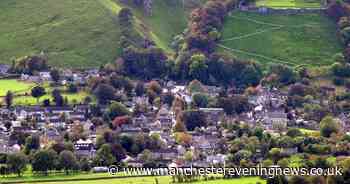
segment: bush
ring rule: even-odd
[[[338,77],[334,77],[333,80],[333,84],[339,86],[343,86],[345,84],[345,80],[342,78]]]

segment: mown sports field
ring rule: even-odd
[[[1,97],[5,96],[8,91],[10,91],[14,93],[19,93],[29,91],[33,86],[34,88],[34,84],[16,80],[17,79],[2,79],[4,80],[0,80],[0,97]]]
[[[241,58],[257,60],[264,65],[271,63],[284,63],[290,65],[302,65],[317,66],[328,65],[332,63],[333,55],[342,51],[342,46],[336,36],[336,31],[334,23],[323,14],[313,13],[294,15],[284,15],[270,14],[264,15],[256,13],[240,12],[237,11],[232,13],[226,20],[222,35],[222,42],[218,45],[220,50],[229,52]]]

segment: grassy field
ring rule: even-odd
[[[282,15],[261,15],[256,13],[234,12],[231,16],[226,19],[224,29],[222,33],[223,37],[219,46],[220,50],[229,52],[239,57],[247,59],[254,59],[264,64],[271,63],[283,63],[291,65],[300,65],[319,66],[331,64],[333,55],[342,51],[342,47],[340,43],[336,38],[336,31],[334,23],[325,16],[320,14]]]
[[[10,79],[8,80],[0,80],[0,96],[5,96],[7,92],[8,91],[12,91],[14,93],[26,91],[30,90],[34,85],[33,83],[28,83],[20,81],[14,79]]]
[[[265,6],[275,8],[320,8],[323,0],[257,0],[256,5],[259,6]]]
[[[13,102],[16,105],[36,105],[37,103],[37,99],[30,96],[30,92],[32,88],[32,87],[36,86],[36,84],[28,82],[19,81],[14,79],[3,79],[5,80],[0,80],[0,98],[6,95],[6,94],[8,90],[12,91],[15,95]],[[67,98],[69,103],[78,102],[78,103],[83,101],[85,97],[89,96],[88,92],[83,91],[81,91],[77,93],[62,93],[62,96]],[[51,93],[54,89],[49,86],[49,84],[44,84],[43,86],[46,90],[47,94],[40,98],[39,102],[41,103],[46,99],[50,99],[52,102],[52,98]],[[64,87],[61,87],[61,90],[64,91]],[[25,93],[29,94],[27,95],[29,96],[24,96]]]
[[[100,183],[107,184],[114,184],[118,183],[131,184],[155,184],[157,179],[158,183],[159,184],[167,184],[171,183],[172,180],[170,176],[161,176],[155,177],[151,176],[148,176],[144,177],[138,177],[122,178],[98,179],[94,179],[82,181],[69,181],[47,182],[37,182],[33,181],[30,183],[39,184],[39,183],[46,184],[102,184]],[[257,177],[250,177],[248,178],[243,178],[226,180],[222,179],[205,181],[201,181],[191,182],[193,184],[256,184],[258,181],[262,184],[266,184],[266,181],[261,179]],[[86,177],[91,178],[91,175]]]
[[[62,96],[68,100],[68,103],[72,104],[74,103],[78,103],[82,102],[85,98],[86,97],[90,95],[86,92],[80,91],[82,92],[76,93],[71,93],[73,94],[67,93],[62,93]],[[15,97],[13,102],[14,102],[15,105],[36,105],[37,103],[37,99],[32,97],[33,96],[18,96],[20,97]],[[46,92],[48,93],[39,99],[39,103],[42,104],[45,99],[50,99],[51,103],[52,101],[52,97],[50,92]]]
[[[187,25],[187,15],[189,14],[189,10],[183,8],[181,1],[174,1],[154,0],[154,6],[152,16],[145,16],[143,9],[138,8],[134,8],[136,16],[148,27],[152,28],[151,32],[153,40],[155,40],[157,44],[166,50],[170,51],[169,45],[171,42],[174,36],[184,31]]]
[[[1,13],[0,18],[0,61],[3,63],[9,63],[12,57],[19,57],[43,51],[48,54],[49,58],[50,64],[57,66],[81,67],[79,66],[90,67],[97,66],[101,63],[109,62],[116,57],[118,45],[118,28],[114,22],[114,15],[105,10],[107,9],[98,1],[84,0],[67,0],[59,3],[55,0],[0,0]]]
[[[162,176],[164,177],[144,177],[128,178],[117,179],[101,180],[97,180],[93,181],[93,180],[88,181],[84,181],[64,182],[64,184],[102,184],[100,183],[107,184],[114,184],[118,183],[131,184],[156,184],[156,178],[157,178],[159,184],[167,184],[171,183],[171,178],[166,176]],[[222,180],[201,181],[195,182],[191,182],[191,184],[256,184],[256,182],[260,181],[260,183],[267,183],[263,180],[258,179],[260,178],[240,178],[242,179]],[[44,183],[47,184],[60,184],[63,182],[50,182],[48,183]]]
[[[0,63],[11,63],[12,59],[32,54],[36,54],[44,51],[49,57],[49,63],[55,66],[73,68],[82,68],[97,67],[104,63],[111,62],[115,60],[120,53],[119,39],[120,35],[120,29],[116,21],[117,13],[123,7],[118,0],[66,0],[59,3],[55,0],[0,0]],[[165,49],[170,50],[168,46],[173,36],[183,31],[186,26],[185,10],[181,8],[180,1],[172,1],[154,0],[153,16],[144,16],[143,10],[133,7],[139,28],[149,33],[156,43]]]
[[[304,134],[308,136],[310,136],[319,137],[320,135],[320,131],[313,130],[301,128],[298,129]]]

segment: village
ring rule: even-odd
[[[294,110],[288,110],[287,106],[288,93],[278,89],[260,85],[255,88],[253,93],[244,92],[246,101],[238,106],[248,106],[241,112],[228,115],[223,107],[209,107],[209,105],[196,105],[194,97],[199,91],[206,94],[208,98],[214,99],[220,96],[241,96],[242,94],[239,90],[231,89],[224,90],[220,87],[203,85],[198,81],[193,81],[187,85],[182,85],[175,82],[156,79],[149,83],[156,83],[161,89],[159,96],[166,94],[171,97],[173,102],[169,104],[162,100],[157,104],[151,104],[148,95],[136,95],[135,88],[121,104],[131,113],[127,115],[117,116],[110,120],[113,133],[127,137],[137,137],[141,135],[147,135],[156,139],[157,149],[150,150],[146,149],[140,153],[126,154],[120,159],[122,165],[132,167],[141,167],[145,165],[145,160],[152,160],[160,166],[167,167],[173,166],[180,167],[188,166],[205,167],[225,164],[228,158],[227,151],[230,139],[238,137],[238,133],[227,128],[227,124],[232,124],[254,128],[259,127],[265,132],[277,137],[284,136],[288,129],[293,128],[316,132],[320,129],[319,122],[303,119],[303,114],[299,114]],[[105,126],[100,126],[96,121],[104,121],[100,118],[96,118],[97,114],[103,114],[110,111],[110,103],[104,104],[96,104],[84,102],[80,102],[73,104],[66,104],[62,106],[52,105],[47,106],[39,105],[0,107],[0,154],[13,154],[24,150],[26,139],[22,136],[38,137],[39,148],[44,148],[67,141],[73,141],[73,152],[77,158],[86,158],[94,161],[97,151],[98,138]],[[176,132],[179,111],[174,103],[178,100],[185,103],[185,109],[189,108],[195,112],[199,112],[202,119],[198,120],[196,116],[189,121],[205,121],[202,126],[198,124],[193,130],[187,130],[186,134],[180,135]],[[86,86],[91,78],[108,76],[96,70],[80,71],[74,71],[65,70],[56,84],[65,85],[69,82],[81,86]],[[36,75],[21,74],[17,80],[34,82],[38,84],[45,82],[54,83],[49,71],[46,72],[40,72]],[[338,118],[345,132],[350,128],[346,115],[342,113]],[[290,155],[298,153],[298,148],[295,146],[283,147],[283,153]],[[253,157],[254,162],[259,163],[265,158],[258,147]],[[325,94],[330,95],[335,89],[324,87]],[[7,76],[6,66],[2,66],[2,75]],[[312,103],[319,104],[328,102],[315,99]],[[136,113],[138,107],[143,107],[147,109]],[[115,93],[126,93],[123,89]],[[66,138],[73,134],[76,138]],[[109,165],[99,165],[107,167]]]

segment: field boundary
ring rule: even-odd
[[[221,44],[217,44],[217,46],[230,51],[235,52],[241,53],[252,56],[257,57],[263,58],[269,60],[274,61],[285,64],[295,66],[299,65],[298,64],[283,60],[273,58],[263,55],[254,53],[241,50],[237,49],[230,48],[225,46]]]
[[[252,36],[258,35],[266,32],[276,30],[284,28],[282,27],[284,26],[280,26],[278,27],[266,29],[263,29],[263,30],[252,33],[247,34],[245,35],[234,37],[222,40],[221,42],[224,42],[229,41],[242,39],[251,37]]]

